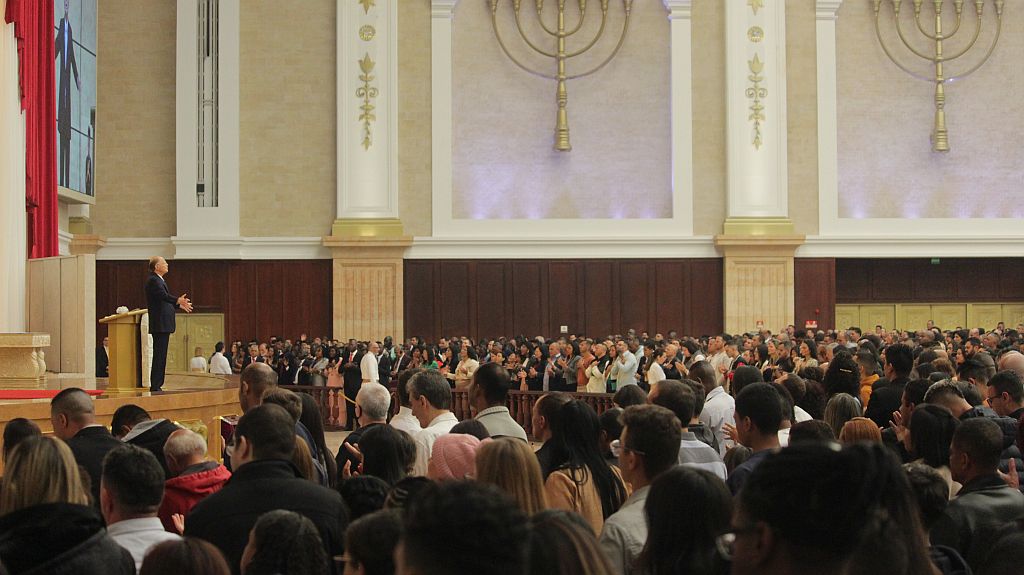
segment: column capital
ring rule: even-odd
[[[692,16],[692,10],[693,0],[663,0],[663,3],[669,12],[669,19],[690,19]]]
[[[816,0],[816,14],[817,20],[835,20],[838,16],[838,11],[844,0]]]
[[[383,237],[378,234],[370,234],[361,236],[353,235],[335,235],[323,237],[323,245],[332,250],[332,259],[348,260],[394,258],[402,259],[407,249],[413,244],[412,236],[401,236]]]
[[[96,255],[98,250],[106,246],[106,237],[93,234],[74,234],[69,247],[71,255]]]
[[[431,17],[435,19],[445,18],[450,19],[453,17],[454,10],[459,0],[431,0]]]

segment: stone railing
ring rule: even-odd
[[[338,387],[300,386],[289,386],[288,388],[294,391],[307,393],[315,399],[323,415],[325,430],[339,430],[338,421],[332,411],[343,408],[344,403],[343,389]],[[511,417],[521,425],[530,437],[533,437],[532,428],[532,416],[533,408],[537,401],[546,392],[534,391],[518,391],[510,391],[507,403]],[[613,407],[612,394],[596,393],[571,393],[570,395],[588,404],[599,414]],[[452,411],[460,421],[471,418],[468,391],[452,390]],[[392,415],[398,411],[397,393],[392,388]]]

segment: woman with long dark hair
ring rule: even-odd
[[[728,564],[722,560],[716,549],[716,538],[728,531],[732,512],[732,497],[725,483],[712,473],[704,470],[677,466],[657,476],[651,485],[645,504],[648,532],[646,543],[639,558],[637,572],[649,575],[675,575],[680,574],[725,575],[728,571]]]
[[[527,360],[524,360],[523,367],[525,374],[525,384],[527,389],[531,391],[543,391],[544,370],[548,360],[546,348],[542,344],[534,347],[531,354]]]
[[[617,468],[611,467],[603,457],[598,444],[600,429],[598,416],[590,406],[579,400],[571,400],[559,409],[559,417],[552,422],[552,440],[554,451],[555,470],[546,478],[545,489],[549,507],[577,512],[585,518],[596,534],[600,532],[605,520],[619,509],[628,495],[624,482]]]

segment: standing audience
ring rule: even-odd
[[[91,488],[92,505],[98,509],[103,460],[107,453],[122,444],[106,427],[96,421],[93,400],[83,389],[73,387],[64,389],[51,400],[50,417],[54,435],[67,443],[74,455],[75,460],[87,473]]]
[[[600,534],[600,543],[616,573],[623,575],[635,573],[636,561],[646,541],[648,533],[644,508],[651,482],[659,475],[677,464],[680,452],[681,426],[679,419],[668,409],[655,405],[637,405],[626,408],[622,416],[621,452],[619,459],[623,479],[632,486],[632,492],[617,512],[607,518]]]
[[[171,473],[164,483],[164,497],[159,509],[158,516],[167,532],[179,533],[174,521],[174,515],[186,516],[201,500],[223,488],[232,475],[225,466],[207,459],[207,444],[203,437],[190,430],[180,429],[171,434],[163,448],[166,464]]]

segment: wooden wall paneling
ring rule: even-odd
[[[630,329],[634,329],[638,332],[647,330],[649,308],[648,270],[649,261],[628,261],[619,263],[618,278],[620,287],[617,298],[621,303],[621,313],[620,322],[612,328],[614,334],[624,334]]]
[[[321,305],[318,300],[323,299],[318,289],[319,276],[317,268],[286,264],[283,267],[282,299],[285,307],[283,322],[287,327],[280,335],[286,339],[297,339],[302,333],[313,334],[325,334],[333,330],[329,292],[326,297],[327,304],[326,313],[320,313]],[[325,316],[331,328],[323,332],[323,320],[320,315]]]
[[[688,269],[688,265],[682,262],[654,262],[652,269],[654,280],[652,284],[654,292],[653,296],[654,310],[652,314],[652,324],[647,331],[653,337],[657,332],[667,336],[669,331],[675,330],[680,333],[684,324],[684,311],[688,306],[689,290],[684,289]]]
[[[440,290],[441,294],[440,313],[441,332],[445,337],[460,334],[469,334],[469,318],[471,314],[468,301],[469,283],[469,262],[441,262],[440,267]]]
[[[545,295],[542,291],[541,278],[541,264],[537,262],[516,261],[511,264],[514,287],[511,296],[514,302],[513,333],[534,337],[538,335],[546,335],[546,322],[542,315],[542,301]]]
[[[613,295],[613,265],[610,261],[590,260],[583,261],[585,289],[581,302],[584,312],[584,333],[588,336],[594,338],[603,337],[613,332],[614,313],[612,300],[616,299]]]
[[[258,305],[255,266],[251,261],[239,261],[231,263],[231,271],[228,278],[229,284],[229,290],[232,295],[229,305],[228,311],[231,323],[227,331],[230,338],[244,342],[256,337],[258,331],[256,310]]]
[[[560,326],[566,326],[569,333],[578,333],[583,331],[580,319],[583,304],[580,300],[580,295],[578,277],[581,271],[579,263],[571,261],[553,261],[548,263],[548,286],[546,291],[548,304],[548,325],[546,333],[553,335],[560,334]]]
[[[835,260],[831,258],[795,258],[794,263],[795,314],[795,326],[802,327],[809,321],[817,321],[819,329],[832,329],[836,327],[834,324],[836,299],[835,294]]]
[[[934,264],[927,260],[913,260],[915,264],[910,278],[913,286],[913,296],[916,300],[939,301],[955,301],[957,297],[957,268],[955,260],[940,260],[939,264]]]
[[[406,260],[404,264],[404,315],[406,336],[435,337],[438,323],[434,314],[434,294],[437,289],[435,285],[434,274],[437,263],[432,261]]]
[[[724,298],[723,259],[700,259],[690,261],[690,272],[687,283],[690,290],[690,304],[686,312],[689,319],[679,331],[684,334],[701,335],[709,335],[722,332],[724,327]]]
[[[837,259],[836,264],[836,299],[838,303],[855,303],[871,300],[872,266],[872,260],[848,259]]]
[[[329,334],[333,337],[341,337],[333,334],[333,262],[329,260],[316,260],[312,262],[313,266],[309,268],[311,279],[309,283],[312,287],[312,291],[315,295],[314,301],[319,304],[318,308],[314,306],[314,312],[308,323],[318,329],[322,333]]]
[[[286,309],[284,295],[282,262],[268,262],[256,263],[255,285],[256,289],[257,338],[261,341],[269,341],[270,336],[277,336],[284,337],[284,314]],[[313,332],[309,337],[316,337],[323,334]]]
[[[488,337],[492,338],[512,333],[507,321],[509,317],[508,311],[512,304],[512,298],[506,284],[512,280],[504,262],[485,261],[475,264],[477,277],[475,287],[477,305],[474,309],[477,323],[476,331],[470,334],[474,338]]]
[[[872,271],[871,296],[869,301],[886,302],[901,302],[914,300],[914,285],[913,276],[918,273],[921,266],[921,260],[893,259],[876,260]]]
[[[979,278],[975,270],[972,285],[980,285],[998,278],[999,286],[998,296],[1001,300],[1017,302],[1024,301],[1024,261],[1017,259],[1004,259],[999,262],[999,274],[985,273]],[[966,269],[972,269],[967,266],[962,266]]]

